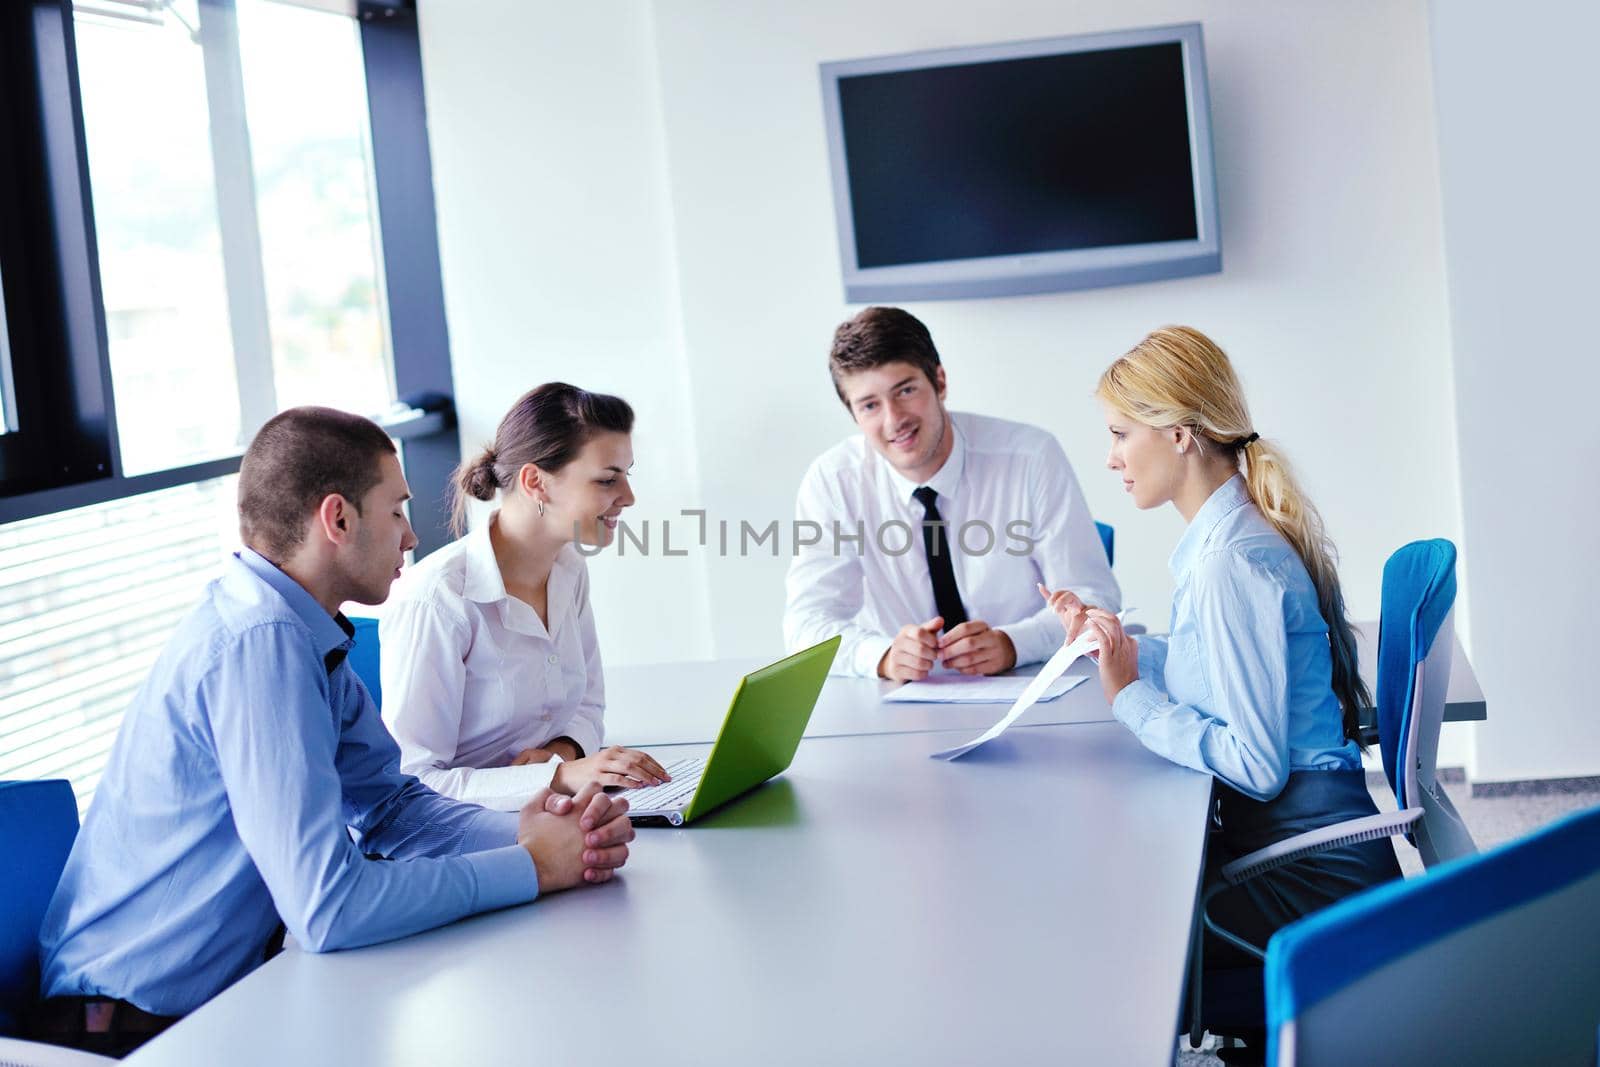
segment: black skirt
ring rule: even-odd
[[[1320,852],[1257,877],[1215,896],[1208,910],[1214,922],[1263,949],[1275,930],[1352,894],[1401,877],[1391,837]],[[1219,827],[1209,838],[1206,865],[1209,880],[1224,863],[1306,831],[1377,813],[1361,769],[1294,771],[1283,790],[1270,801],[1256,801],[1218,780],[1215,787]],[[1206,967],[1238,961],[1244,954],[1212,938],[1207,946]]]

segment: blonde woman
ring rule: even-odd
[[[1376,812],[1367,790],[1358,747],[1357,716],[1369,697],[1357,671],[1355,640],[1346,616],[1332,548],[1316,510],[1297,484],[1281,452],[1255,430],[1238,380],[1225,353],[1202,333],[1189,327],[1167,327],[1153,332],[1103,373],[1096,391],[1112,438],[1108,464],[1141,510],[1172,503],[1189,525],[1169,560],[1176,586],[1169,637],[1127,636],[1115,615],[1083,604],[1069,592],[1045,593],[1071,638],[1088,626],[1100,635],[1099,678],[1115,714],[1152,752],[1216,777],[1220,827],[1207,862],[1214,865],[1306,830]],[[1276,928],[1359,889],[1400,876],[1392,846],[1384,839],[1320,854],[1255,879],[1214,899],[1210,912],[1222,925],[1262,947]]]
[[[522,396],[501,421],[493,444],[458,468],[455,477],[453,527],[461,534],[468,498],[500,502],[484,525],[414,565],[397,583],[381,622],[383,718],[401,748],[401,769],[446,796],[513,811],[544,786],[569,795],[588,785],[634,787],[667,781],[665,770],[645,753],[603,745],[604,686],[584,560],[574,545],[610,544],[621,512],[635,501],[629,485],[633,412],[625,400],[551,382]]]

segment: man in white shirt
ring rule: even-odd
[[[1121,596],[1077,480],[1058,442],[1046,431],[1020,423],[945,410],[946,376],[928,329],[901,308],[869,307],[836,329],[829,364],[838,395],[862,432],[825,451],[808,469],[797,496],[797,524],[814,523],[823,531],[815,543],[800,542],[787,576],[785,644],[793,651],[842,633],[835,672],[919,681],[940,665],[966,674],[994,674],[1048,658],[1061,643],[1060,628],[1037,587],[1072,590],[1083,602],[1116,611]]]

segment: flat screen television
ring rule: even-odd
[[[1221,254],[1201,25],[1192,24],[932,51],[822,64],[821,78],[846,300],[854,303],[1002,296],[1117,285],[1221,271]]]

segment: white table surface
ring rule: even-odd
[[[326,1064],[562,1064],[618,1060],[657,1064],[1171,1063],[1191,912],[1199,876],[1210,778],[1158,759],[1115,724],[1035,728],[1011,734],[955,764],[926,758],[958,737],[951,732],[805,740],[789,773],[689,828],[642,830],[625,874],[613,884],[576,890],[385,945],[318,956],[291,950],[245,978],[128,1060],[136,1067],[226,1062],[232,1067]]]
[[[637,747],[711,742],[717,737],[740,677],[770,663],[766,660],[739,659],[611,668],[606,671],[606,743]],[[884,680],[833,675],[828,677],[806,730],[806,737],[820,737],[955,730],[979,734],[1005,714],[1010,704],[956,704],[884,703],[882,697],[898,685]],[[1091,678],[1060,697],[1034,705],[1019,721],[1019,725],[1114,721],[1097,680]],[[1088,675],[1094,668],[1086,661],[1078,661],[1068,674]],[[1038,664],[1017,672],[1030,677],[1038,672]]]
[[[717,736],[739,677],[771,662],[757,658],[614,667],[607,670],[606,740],[612,743],[635,747],[710,742]],[[1007,712],[1008,704],[930,704],[884,703],[882,697],[898,684],[882,680],[833,675],[828,678],[806,731],[807,738],[952,729],[980,734]],[[1015,725],[1024,726],[1115,722],[1096,678],[1092,678],[1061,697],[1034,705]],[[1457,638],[1445,712],[1445,721],[1485,720],[1486,702],[1465,654]],[[1376,679],[1376,622],[1356,623],[1360,668],[1370,687]],[[1067,672],[1073,675],[1092,675],[1094,666],[1082,659]],[[1040,667],[1032,664],[1013,673],[1031,677]]]

